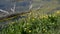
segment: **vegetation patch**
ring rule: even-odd
[[[38,11],[32,10],[34,11],[32,11],[29,13],[24,14],[21,16],[26,16],[26,18],[22,18],[19,20],[17,20],[8,24],[6,28],[2,29],[2,31],[0,33],[3,34],[60,34],[60,12],[58,11],[55,13],[47,15],[48,14],[41,14],[39,9]]]

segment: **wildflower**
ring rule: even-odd
[[[60,11],[55,12],[58,14],[60,13]]]
[[[47,32],[47,30],[45,29],[43,29],[43,32]]]
[[[47,32],[47,31],[48,30],[44,31]]]
[[[13,25],[15,22],[12,22]]]
[[[28,28],[23,28],[26,30]]]
[[[46,18],[46,16],[43,16],[43,18]]]
[[[42,30],[45,31],[45,29]]]
[[[36,19],[31,19],[34,21]]]
[[[43,18],[43,16],[40,16],[40,18]]]
[[[43,18],[48,18],[48,15],[44,15]]]
[[[50,18],[52,15],[49,15]]]
[[[29,23],[26,24],[29,25]]]
[[[31,32],[31,30],[28,31]]]
[[[51,23],[54,24],[56,23]]]
[[[29,14],[31,15],[31,11]]]
[[[42,16],[45,18],[47,16]]]
[[[24,31],[28,30],[26,29],[28,28],[24,28]]]

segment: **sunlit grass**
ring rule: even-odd
[[[23,18],[17,21],[17,20],[14,22],[9,23],[9,25],[7,25],[7,27],[2,30],[1,33],[2,34],[60,34],[60,15],[56,14],[60,12],[58,11],[55,13],[49,15],[45,14],[40,14],[40,11],[33,11],[35,10],[31,11],[32,12],[25,14],[27,15],[23,15],[21,16],[26,16],[26,18]]]

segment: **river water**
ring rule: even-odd
[[[2,17],[12,14],[24,12],[29,11],[31,9],[35,9],[33,10],[41,8],[41,10],[44,10],[44,13],[47,13],[48,9],[50,12],[49,8],[50,9],[52,10],[60,7],[60,1],[58,0],[25,0],[21,1],[15,0],[0,0],[0,17]],[[48,13],[49,13],[49,12],[48,11]]]

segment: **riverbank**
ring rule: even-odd
[[[29,13],[24,14],[21,16],[27,16],[24,18],[22,18],[18,20],[16,20],[13,22],[9,23],[9,25],[6,25],[8,26],[3,29],[2,30],[0,33],[3,34],[60,34],[60,11],[58,9],[55,13],[48,15],[49,14],[40,13],[40,10],[34,11],[36,10],[33,10]]]

